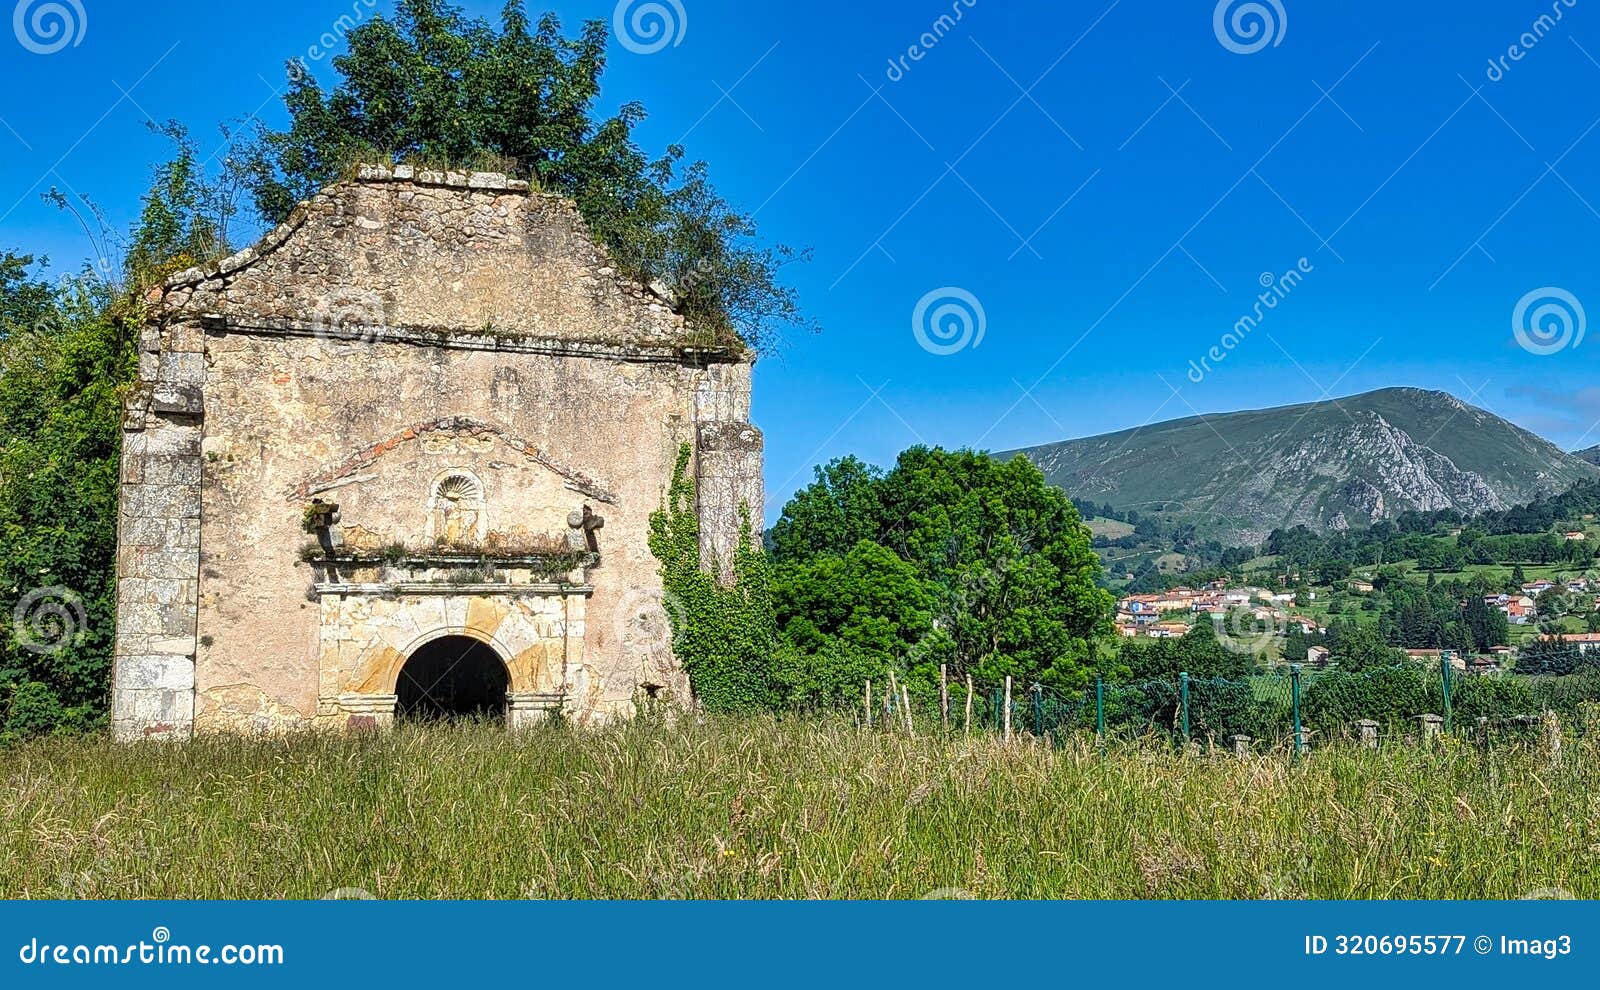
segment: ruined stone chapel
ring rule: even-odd
[[[185,737],[196,731],[268,732],[305,727],[373,727],[401,718],[479,714],[518,727],[558,713],[582,725],[628,715],[644,697],[688,700],[689,682],[674,654],[658,564],[647,544],[649,516],[661,506],[681,449],[691,449],[704,564],[727,569],[741,532],[741,509],[761,519],[761,435],[749,422],[751,360],[743,348],[704,344],[661,289],[637,284],[616,269],[568,201],[497,174],[430,171],[374,167],[311,198],[258,244],[212,267],[178,273],[150,298],[151,317],[139,341],[139,385],[126,405],[119,519],[118,599],[112,716],[118,738]]]

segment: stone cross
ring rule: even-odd
[[[599,553],[597,531],[603,528],[605,521],[603,517],[594,513],[589,505],[585,504],[581,509],[576,509],[570,512],[567,520],[569,525],[568,544],[571,549],[593,553]]]

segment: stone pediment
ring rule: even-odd
[[[336,339],[433,343],[456,334],[509,341],[532,340],[614,348],[706,349],[662,288],[646,286],[626,275],[590,233],[572,200],[530,189],[527,182],[492,173],[433,172],[398,166],[363,168],[355,179],[333,185],[296,207],[289,219],[253,246],[209,268],[194,268],[171,277],[154,300],[168,320],[209,320],[221,326],[292,331],[309,327]]]
[[[616,504],[617,496],[597,481],[551,458],[536,445],[496,425],[466,417],[445,417],[407,427],[351,453],[336,464],[308,475],[286,492],[286,499],[291,502],[305,501],[320,494],[362,482],[380,460],[409,445],[428,446],[450,441],[476,443],[479,453],[486,456],[498,446],[559,476],[567,489],[601,503]]]

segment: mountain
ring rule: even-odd
[[[1443,392],[1393,387],[1347,398],[1292,406],[1181,419],[1122,432],[1004,452],[997,457],[1026,456],[1069,495],[1196,527],[1198,534],[1232,544],[1259,543],[1272,529],[1303,524],[1322,532],[1363,526],[1410,510],[1456,509],[1469,514],[1525,502],[1540,494],[1555,493],[1584,478],[1600,477],[1600,468],[1519,427]]]
[[[1585,450],[1577,452],[1573,456],[1595,465],[1600,466],[1600,445]]]

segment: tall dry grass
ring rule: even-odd
[[[1285,757],[1184,757],[1161,745],[1122,744],[1101,755],[1088,740],[1062,748],[862,732],[849,724],[760,719],[665,722],[644,720],[592,733],[555,728],[514,735],[492,726],[404,727],[379,735],[252,740],[211,737],[189,743],[119,746],[95,739],[46,739],[0,753],[0,896],[11,898],[313,898],[356,888],[384,898],[916,898],[929,895],[1019,898],[1506,898],[1553,890],[1600,897],[1600,753],[1593,742],[1569,743],[1558,758],[1527,748],[1325,749],[1292,766]]]

